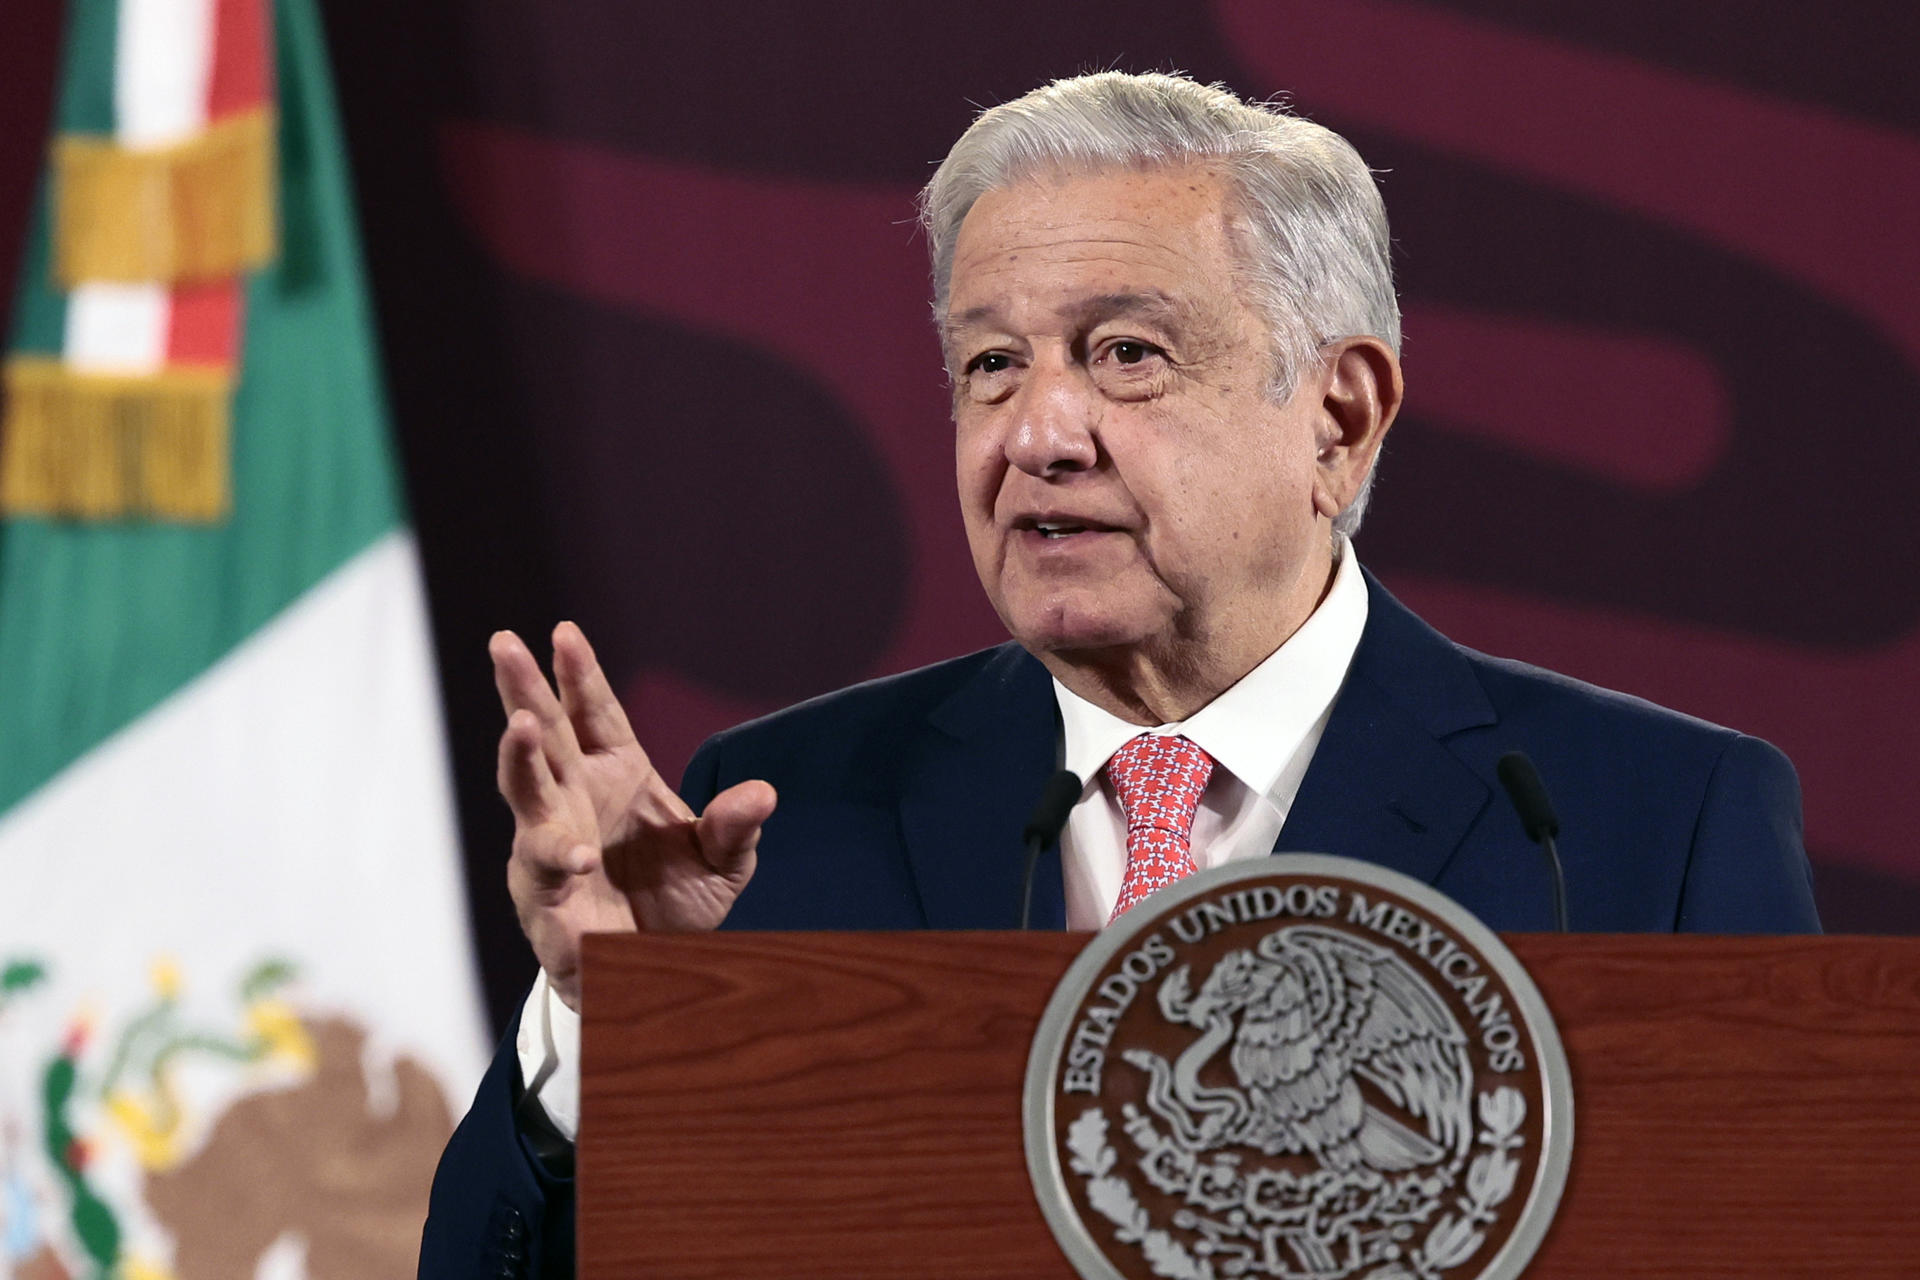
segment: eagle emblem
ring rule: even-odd
[[[1196,1154],[1246,1147],[1267,1156],[1306,1154],[1324,1171],[1402,1173],[1465,1157],[1472,1139],[1472,1069],[1465,1035],[1453,1013],[1396,954],[1366,941],[1311,924],[1271,932],[1251,949],[1230,952],[1216,963],[1194,993],[1187,965],[1172,971],[1156,993],[1162,1015],[1201,1033],[1172,1063],[1144,1049],[1127,1050],[1125,1059],[1151,1076],[1146,1100],[1183,1150]],[[1207,1082],[1224,1050],[1230,1081]]]
[[[1543,1239],[1566,1177],[1572,1136],[1571,1078],[1551,1016],[1522,966],[1487,927],[1434,889],[1388,869],[1324,855],[1281,854],[1189,874],[1092,939],[1062,979],[1036,1033],[1026,1084],[1027,1157],[1042,1210],[1065,1254],[1088,1280],[1516,1280]]]

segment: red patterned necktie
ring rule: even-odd
[[[1214,759],[1186,737],[1142,734],[1125,744],[1104,767],[1121,805],[1126,823],[1127,865],[1110,923],[1154,891],[1193,873],[1196,867],[1191,851],[1190,832],[1200,799],[1214,768]]]

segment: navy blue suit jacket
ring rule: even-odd
[[[1535,761],[1559,812],[1571,928],[1586,931],[1800,932],[1818,929],[1802,838],[1798,781],[1786,757],[1766,743],[1623,695],[1453,645],[1368,578],[1369,616],[1354,662],[1276,845],[1281,850],[1337,853],[1375,861],[1434,885],[1501,932],[1552,928],[1550,880],[1496,783],[1495,761],[1516,748]],[[774,782],[780,805],[763,833],[757,872],[725,923],[736,929],[994,929],[1015,927],[1024,856],[1020,830],[1059,753],[1058,713],[1047,672],[1031,655],[1012,644],[835,693],[717,735],[690,762],[682,792],[697,811],[720,789],[751,777]],[[440,1165],[423,1245],[422,1275],[500,1275],[502,1261],[532,1274],[565,1274],[571,1259],[571,1183],[544,1174],[513,1122],[519,1077],[511,1033]],[[1057,928],[1065,923],[1059,859],[1047,858],[1035,885],[1035,918]]]

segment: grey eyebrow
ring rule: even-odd
[[[1081,321],[1088,326],[1123,316],[1139,316],[1177,330],[1181,328],[1189,309],[1180,301],[1160,290],[1125,291],[1099,295],[1084,300],[1076,310]]]
[[[1067,312],[1082,327],[1090,327],[1111,319],[1134,316],[1151,321],[1177,333],[1183,330],[1190,308],[1178,299],[1158,289],[1116,291],[1079,299]],[[999,309],[991,304],[983,304],[951,316],[942,324],[940,335],[943,349],[949,348],[956,335],[965,330],[993,320]]]

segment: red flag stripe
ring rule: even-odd
[[[202,283],[177,285],[173,290],[166,356],[166,365],[215,365],[228,368],[237,367],[243,302],[241,280],[224,279]]]
[[[265,0],[215,0],[211,69],[209,74],[207,119],[211,124],[232,113],[266,104],[270,100],[271,84],[270,32]]]

